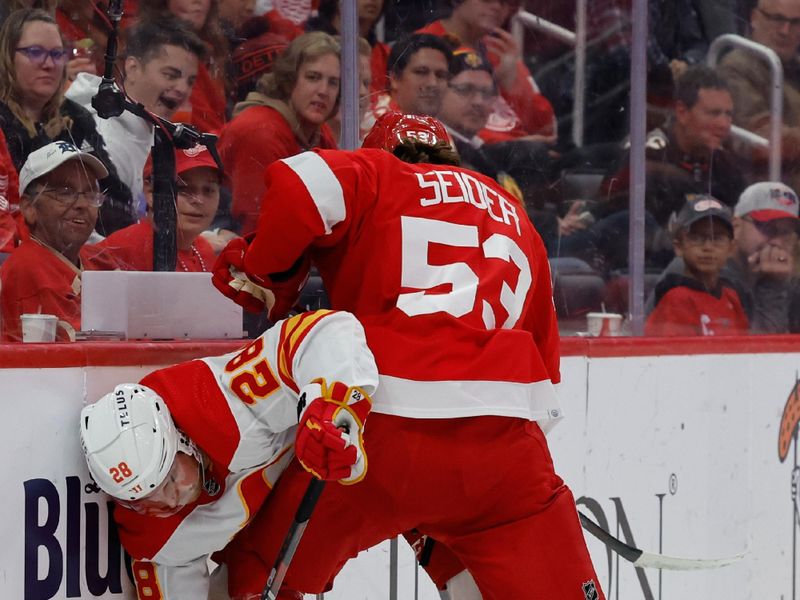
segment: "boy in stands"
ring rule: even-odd
[[[748,333],[748,321],[738,294],[728,281],[720,277],[720,273],[735,249],[732,216],[730,209],[711,196],[700,196],[688,200],[677,216],[673,243],[676,255],[683,259],[684,268],[682,273],[673,273],[666,276],[658,284],[655,291],[655,307],[646,322],[645,334],[653,336],[742,335]]]
[[[216,257],[212,246],[201,234],[209,228],[219,205],[222,174],[208,150],[204,146],[198,145],[189,149],[179,149],[175,150],[177,231],[177,257],[175,270],[181,272],[203,272],[210,271]],[[147,216],[138,223],[119,230],[106,237],[98,246],[108,249],[118,260],[124,270],[153,271],[154,224],[152,220],[153,208],[152,162],[149,158],[144,170],[144,192],[147,205]]]

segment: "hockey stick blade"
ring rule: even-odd
[[[591,534],[623,558],[632,563],[635,567],[670,570],[695,570],[714,569],[726,566],[739,561],[744,557],[744,553],[728,557],[709,559],[673,557],[660,554],[649,553],[625,543],[613,536],[584,514],[578,511],[582,526]]]

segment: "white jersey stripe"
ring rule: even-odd
[[[468,417],[491,415],[514,417],[537,421],[546,434],[563,416],[555,387],[549,380],[530,383],[521,383],[504,381],[417,381],[381,374],[377,391],[373,395],[373,412],[410,418],[429,419]]]
[[[336,176],[325,161],[317,154],[313,152],[305,152],[283,160],[302,180],[319,213],[325,228],[326,235],[330,234],[332,227],[344,220],[346,216],[346,209],[342,187]]]

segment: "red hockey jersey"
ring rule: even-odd
[[[248,273],[267,275],[288,269],[307,249],[323,278],[333,307],[352,312],[362,321],[381,376],[381,386],[373,402],[374,411],[414,418],[440,418],[491,414],[541,420],[561,415],[552,384],[559,381],[558,330],[552,299],[549,265],[542,241],[515,199],[488,177],[458,167],[405,163],[383,150],[365,149],[353,152],[337,151],[308,152],[276,162],[266,170],[267,186],[256,236],[244,258]]]
[[[367,348],[362,327],[352,315],[342,312],[320,311],[305,313],[278,323],[242,350],[230,354],[187,362],[155,371],[141,380],[165,400],[178,427],[198,445],[211,461],[201,498],[172,517],[145,516],[118,506],[114,510],[122,544],[134,559],[133,571],[140,600],[183,600],[207,598],[209,585],[208,556],[222,549],[247,525],[266,498],[276,480],[293,456],[291,449],[298,419],[297,406],[299,389],[319,377],[360,387],[371,395],[377,384],[377,374],[372,354]]]

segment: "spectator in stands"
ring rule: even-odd
[[[522,60],[521,50],[511,34],[500,26],[508,17],[501,0],[453,0],[453,9],[449,17],[432,22],[418,32],[446,37],[454,46],[468,46],[487,56],[494,69],[501,95],[497,99],[487,129],[483,136],[486,141],[504,141],[521,138],[550,143],[556,142],[556,125],[554,112],[550,103],[541,93],[533,77]]]
[[[664,129],[656,129],[648,134],[646,150],[646,181],[645,192],[647,247],[646,266],[662,270],[672,258],[672,249],[666,234],[671,216],[677,213],[688,199],[699,194],[709,194],[731,207],[745,186],[741,173],[742,167],[724,145],[730,135],[733,106],[733,99],[725,82],[713,69],[699,65],[690,68],[678,81],[674,112]],[[596,222],[585,230],[561,239],[561,254],[567,256],[578,256],[605,272],[626,268],[628,252],[629,157],[626,151],[619,162],[621,168],[606,178],[603,191],[608,201],[598,204],[592,211]]]
[[[461,165],[485,174],[499,182],[508,191],[523,201],[522,193],[513,179],[486,149],[486,143],[477,135],[485,126],[490,113],[493,100],[498,94],[491,66],[481,55],[469,48],[460,48],[454,51],[450,66],[450,79],[443,97],[440,119],[449,132],[461,159]]]
[[[800,184],[800,59],[797,54],[800,47],[800,3],[795,0],[759,0],[750,12],[750,39],[771,49],[779,56],[783,65],[783,109],[782,154],[783,171],[781,179],[796,190]],[[767,64],[755,54],[741,49],[733,49],[720,60],[719,73],[727,79],[736,100],[734,108],[734,123],[768,139],[771,116],[770,101],[772,87],[770,70]],[[769,149],[737,143],[736,150],[751,163],[747,176],[751,182],[766,179]]]
[[[265,188],[263,177],[264,169],[274,161],[314,148],[336,148],[336,143],[325,122],[338,110],[340,79],[339,43],[331,36],[322,32],[311,32],[294,39],[283,54],[275,60],[272,71],[262,76],[255,92],[251,92],[244,101],[236,105],[233,118],[220,133],[219,150],[230,181],[232,193],[232,214],[242,235],[254,231],[258,220],[260,200]]]
[[[426,34],[412,34],[395,42],[388,58],[389,90],[375,101],[374,119],[389,111],[421,115],[438,116],[442,100],[449,78],[449,65],[452,58],[452,50],[449,44],[437,36]]]
[[[41,9],[55,17],[64,39],[65,44],[71,49],[72,53],[67,63],[67,74],[70,81],[81,71],[96,72],[102,68],[102,54],[106,45],[107,33],[110,27],[107,23],[103,7],[96,2],[85,2],[85,0],[6,0],[0,7],[0,22],[1,24],[12,11],[20,9]]]
[[[733,228],[735,247],[733,255],[727,262],[721,274],[737,291],[748,319],[751,333],[787,333],[796,329],[798,318],[789,314],[790,308],[800,306],[800,291],[795,271],[800,225],[798,197],[792,189],[780,182],[758,182],[745,189],[734,208]],[[662,280],[672,273],[681,273],[684,268],[682,259],[676,258],[669,265],[662,276]],[[652,299],[647,303],[652,307]]]
[[[729,86],[717,71],[704,65],[698,65],[688,69],[677,81],[673,113],[663,128],[657,128],[647,134],[646,146],[647,174],[646,207],[661,227],[666,227],[670,217],[682,208],[685,193],[708,193],[732,208],[746,184],[742,175],[743,167],[742,162],[728,150],[735,101]],[[629,158],[626,152],[621,161],[622,168],[605,183],[612,197],[612,209],[627,207],[627,190],[630,174],[628,170]],[[614,190],[609,188],[612,182],[624,193],[614,197]]]
[[[191,28],[205,43],[207,48],[208,62],[201,61],[198,68],[196,81],[192,87],[190,95],[179,109],[175,120],[188,122],[205,132],[218,132],[227,121],[227,97],[234,89],[226,90],[226,76],[229,71],[230,47],[220,26],[218,12],[218,0],[206,0],[199,2],[192,0],[139,0],[139,19],[144,20],[158,20],[173,15],[189,24]]]
[[[90,113],[78,104],[64,97],[63,88],[66,78],[65,64],[69,55],[52,15],[37,9],[23,9],[14,12],[7,18],[0,29],[0,126],[5,136],[8,150],[15,167],[18,171],[32,151],[56,140],[68,141],[80,148],[94,154],[107,166],[108,174],[100,183],[108,198],[110,206],[102,214],[103,219],[124,218],[131,213],[132,200],[130,188],[120,179],[107,150],[107,146]]]
[[[198,36],[175,16],[154,21],[140,21],[127,30],[126,56],[124,63],[123,86],[130,99],[141,104],[149,111],[159,117],[170,119],[191,93],[200,63],[205,55],[205,46]],[[153,125],[128,111],[117,117],[106,119],[99,117],[91,104],[92,97],[96,94],[101,82],[101,78],[83,72],[70,87],[66,96],[81,104],[94,115],[94,119],[107,144],[110,156],[122,179],[130,188],[140,210],[144,205],[142,173],[153,143]],[[104,234],[121,228],[122,224],[114,223],[112,227],[105,223]],[[134,214],[123,226],[131,224],[137,220]]]
[[[732,214],[730,208],[710,196],[699,196],[686,203],[679,213],[675,222],[673,242],[676,255],[683,259],[683,273],[670,273],[655,287],[655,307],[646,321],[645,336],[739,335],[748,333],[748,321],[737,290],[719,274],[734,250]]]
[[[25,229],[19,209],[19,189],[18,174],[7,148],[2,130],[0,130],[0,254],[10,253],[19,243]]]
[[[368,42],[371,49],[370,55],[371,83],[370,91],[377,97],[380,93],[386,91],[388,85],[387,70],[388,58],[390,49],[388,45],[378,40],[375,31],[377,23],[383,16],[385,7],[384,0],[358,0],[357,5],[359,36],[363,38]],[[305,27],[309,31],[323,31],[332,35],[341,34],[341,27],[338,0],[320,0],[317,15],[308,20]]]
[[[181,272],[206,272],[210,270],[216,257],[210,243],[201,235],[209,228],[219,205],[222,174],[207,149],[201,145],[187,150],[175,150],[175,168],[177,176],[176,208],[177,212],[177,258],[175,270]],[[115,232],[99,243],[98,247],[109,249],[124,270],[153,271],[154,225],[152,221],[152,163],[148,161],[145,171],[145,195],[147,199],[148,213],[146,218],[136,224]]]
[[[744,306],[750,319],[751,331],[755,333],[789,333],[789,310],[796,287],[795,259],[797,255],[800,226],[797,194],[790,187],[778,182],[759,182],[748,187],[742,194],[734,209],[734,232],[737,250],[724,275],[739,285]]]
[[[104,270],[116,268],[116,263],[104,250],[85,244],[93,230],[104,197],[99,190],[98,181],[107,177],[108,171],[100,160],[67,142],[61,141],[51,143],[32,152],[21,169],[19,183],[21,194],[20,209],[31,234],[0,267],[0,326],[3,341],[21,341],[20,315],[27,313],[55,314],[59,319],[57,339],[61,341],[74,340],[76,330],[80,330],[80,307],[81,271],[86,270]]]

